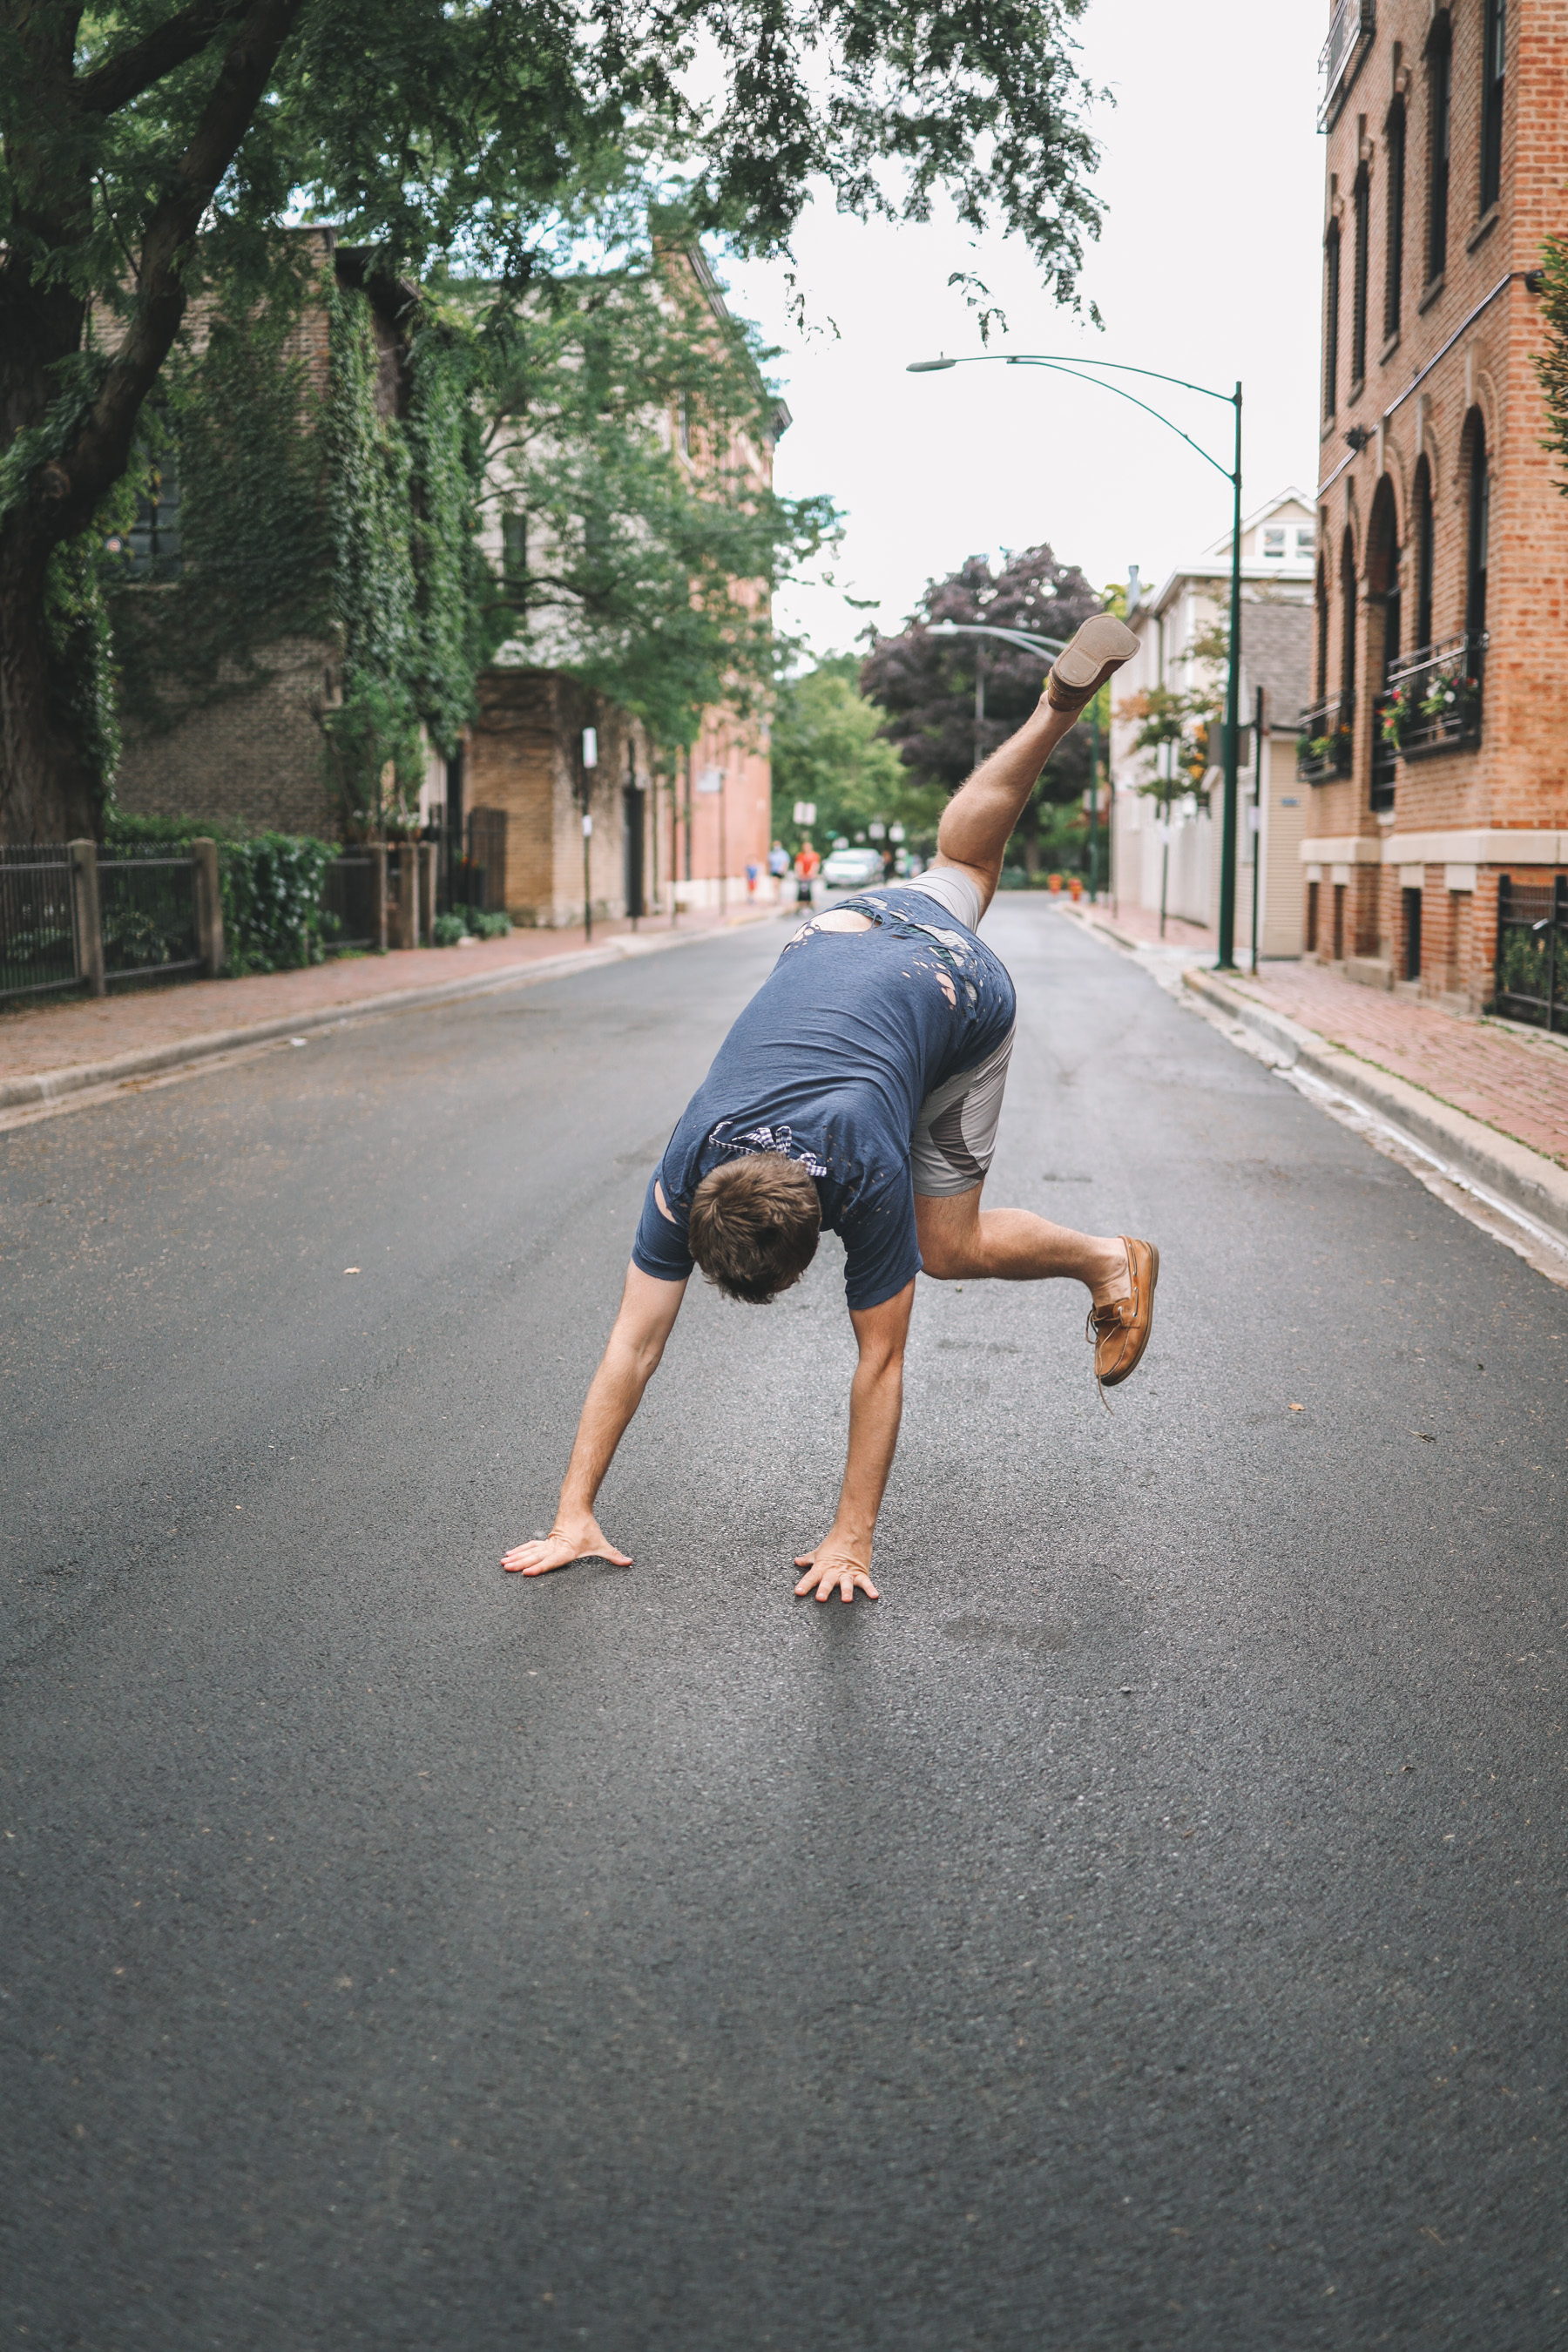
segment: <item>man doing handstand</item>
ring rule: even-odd
[[[1049,754],[1106,678],[1136,650],[1137,640],[1112,616],[1094,616],[1056,663],[1037,711],[959,790],[942,816],[935,864],[913,882],[873,888],[805,923],[730,1033],[650,1179],[617,1318],[584,1403],[551,1533],[505,1554],[506,1570],[537,1576],[588,1554],[630,1565],[605,1538],[593,1507],[617,1445],[662,1355],[694,1263],[729,1297],[763,1306],[801,1278],[826,1224],[844,1238],[847,1305],[859,1354],[851,1386],[847,1462],[833,1524],[824,1540],[798,1559],[797,1595],[879,1597],[869,1573],[873,1534],[894,1453],[902,1403],[902,1361],[919,1270],[942,1279],[1074,1277],[1089,1287],[1096,1374],[1103,1388],[1125,1379],[1141,1359],[1151,1330],[1159,1253],[1143,1240],[1079,1234],[1022,1210],[981,1210],[1016,1024],[1012,981],[975,930],[997,887],[1005,845]]]

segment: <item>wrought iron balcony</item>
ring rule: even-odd
[[[1375,36],[1375,0],[1339,0],[1319,62],[1322,86],[1318,119],[1319,131],[1327,131],[1337,120],[1359,67]]]
[[[1321,784],[1352,773],[1353,703],[1337,697],[1308,708],[1299,718],[1298,778],[1311,784]]]
[[[1464,634],[1394,665],[1389,671],[1379,711],[1378,741],[1407,760],[1438,752],[1473,748],[1480,740],[1483,712],[1486,632]]]

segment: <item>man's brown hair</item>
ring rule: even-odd
[[[814,1181],[802,1164],[774,1153],[739,1157],[713,1170],[695,1189],[689,1217],[687,1245],[706,1276],[729,1297],[750,1304],[766,1304],[799,1277],[815,1255],[821,1224],[820,1206]]]

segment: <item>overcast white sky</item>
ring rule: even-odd
[[[1239,374],[1245,385],[1244,503],[1250,510],[1292,480],[1310,494],[1316,476],[1322,144],[1315,131],[1316,63],[1330,14],[1324,0],[1092,0],[1083,25],[1083,68],[1117,99],[1098,113],[1106,228],[1089,254],[1083,284],[1106,320],[1103,334],[1068,322],[1042,295],[1024,248],[994,238],[976,250],[951,222],[908,228],[863,227],[816,205],[796,238],[801,278],[820,332],[803,339],[787,323],[782,270],[731,263],[724,270],[732,305],[785,350],[778,367],[795,422],[777,449],[776,486],[785,494],[828,490],[848,514],[839,583],[879,609],[858,614],[834,590],[799,589],[780,601],[780,622],[808,635],[817,653],[847,649],[868,619],[897,630],[924,583],[970,555],[1047,541],[1100,586],[1136,563],[1154,584],[1227,529],[1229,486],[1163,428],[1120,401],[1043,372],[990,364],[910,377],[907,360],[983,348],[961,295],[945,285],[951,269],[974,265],[1006,309],[1008,330],[993,349],[1096,353],[1228,389]],[[1127,379],[1205,443],[1229,465],[1231,411],[1218,403]]]

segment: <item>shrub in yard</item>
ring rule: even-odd
[[[489,913],[468,909],[467,918],[468,929],[473,935],[482,940],[509,936],[513,928],[510,915],[503,911]]]
[[[218,821],[191,817],[137,816],[116,812],[106,828],[105,855],[120,847],[158,844],[184,845],[200,837],[213,838],[217,844],[226,973],[233,975],[294,968],[321,962],[338,920],[321,907],[324,876],[339,853],[336,845],[318,839],[273,832],[246,837]]]
[[[467,934],[467,927],[461,916],[448,912],[437,915],[432,927],[432,942],[435,947],[443,948],[456,946]]]

